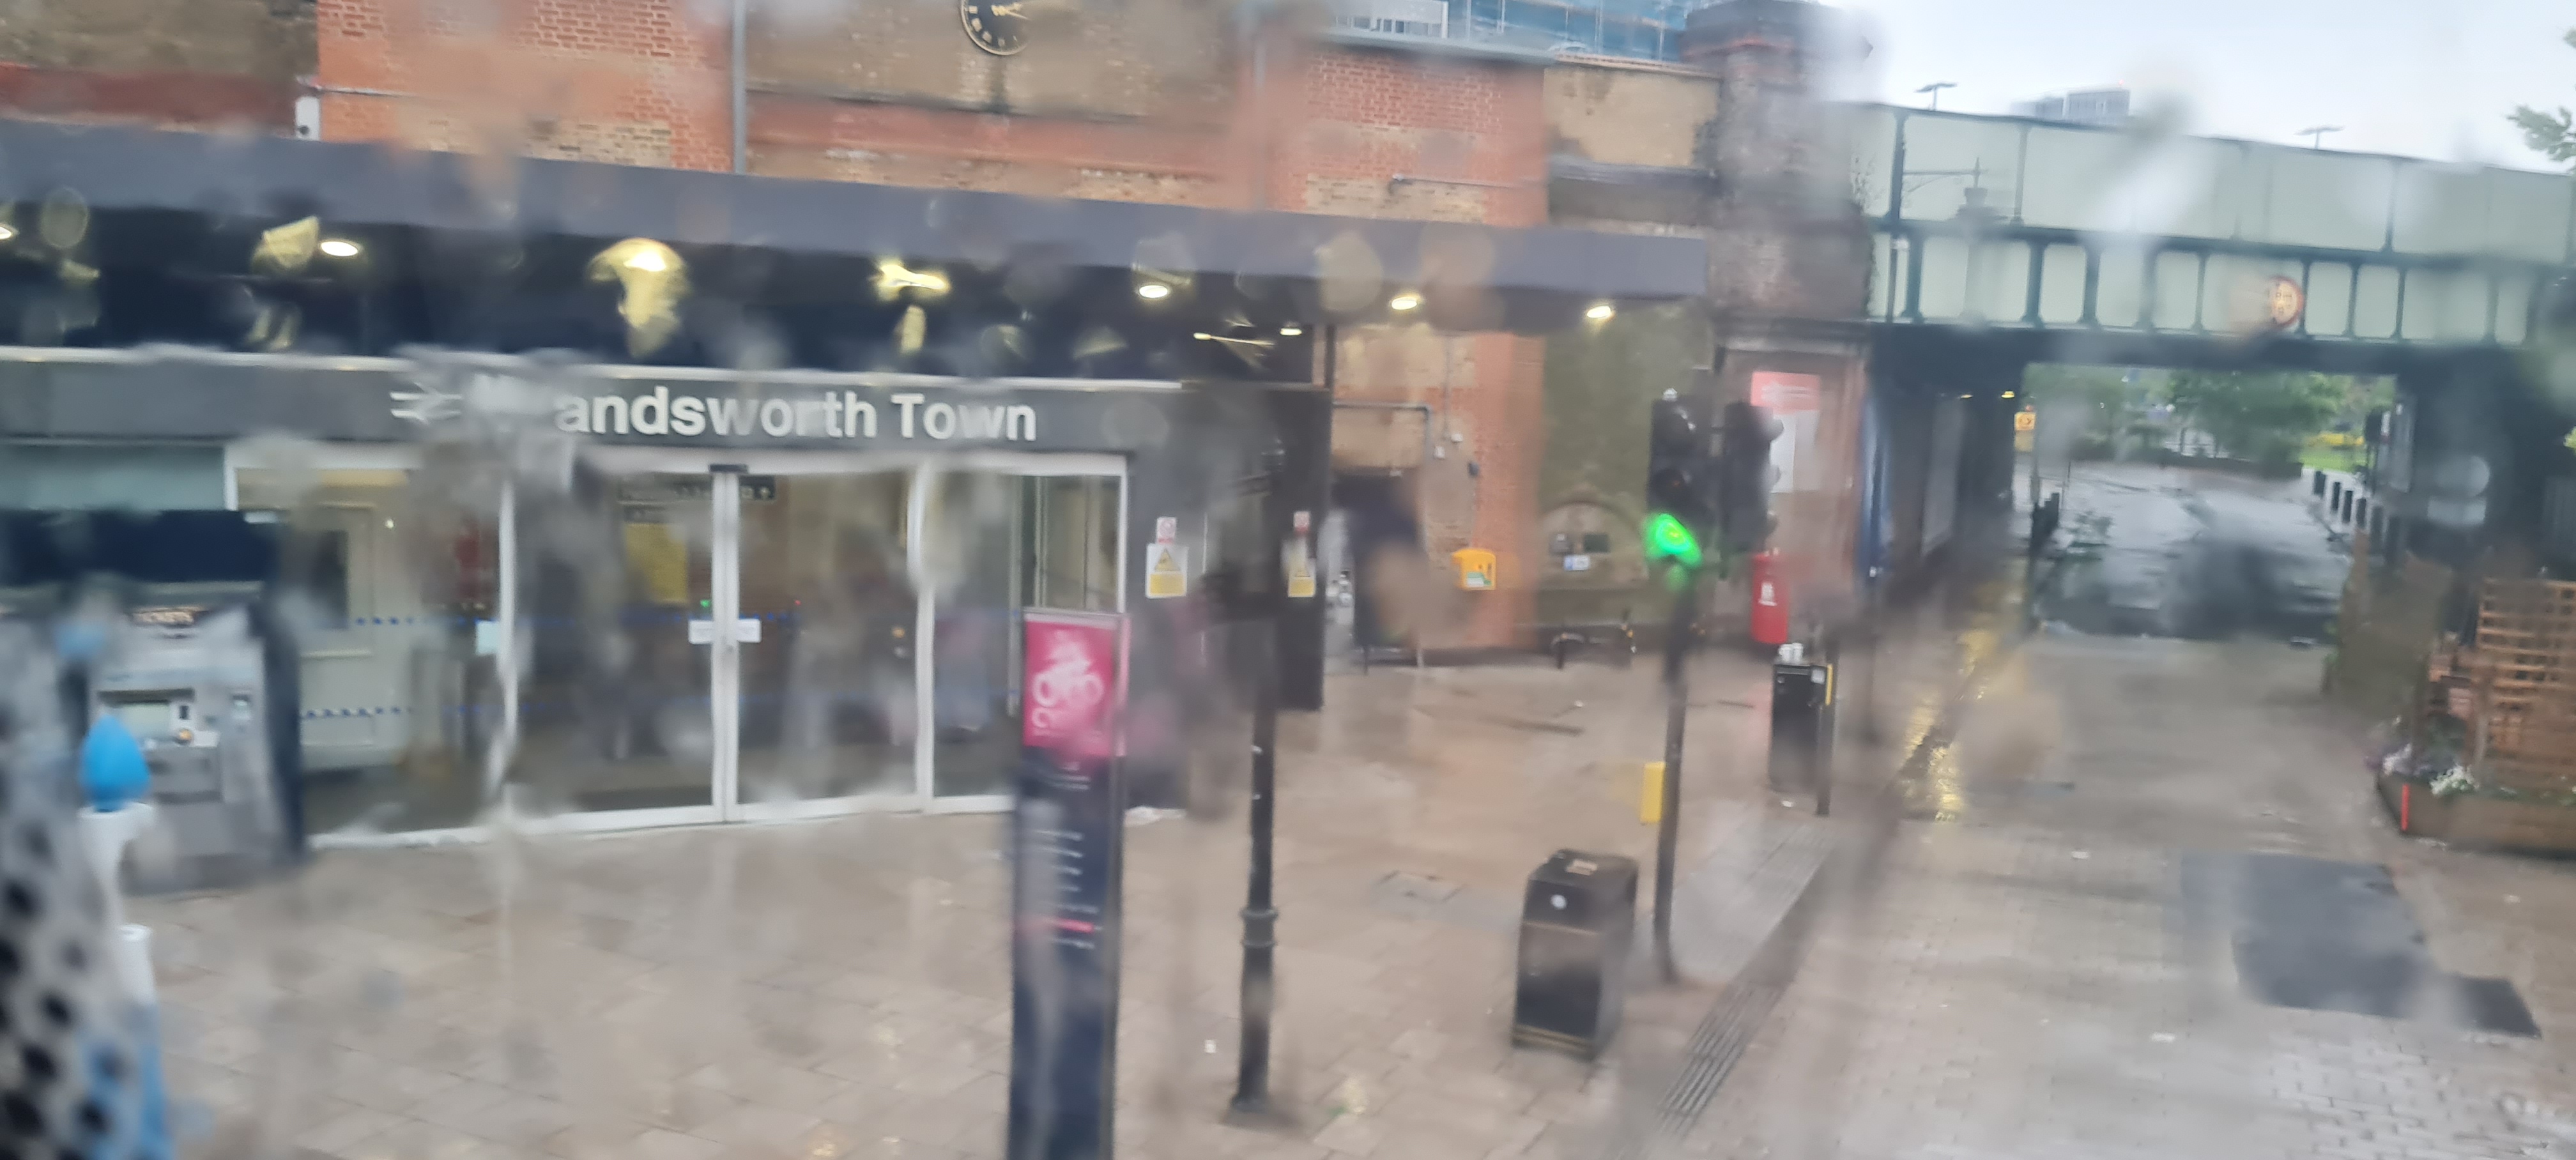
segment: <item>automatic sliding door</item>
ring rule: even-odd
[[[522,740],[513,777],[525,805],[544,814],[711,808],[715,745],[709,654],[716,545],[710,476],[702,473],[635,472],[602,474],[583,473],[581,497],[565,505],[522,504],[519,515],[520,645],[527,667],[519,698]]]
[[[916,603],[907,570],[909,471],[747,476],[741,506],[740,565],[741,620],[739,802],[759,806],[875,795],[910,796],[917,791],[913,738],[917,730]]]

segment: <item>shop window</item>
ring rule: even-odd
[[[498,720],[495,683],[486,665],[474,663],[472,617],[488,606],[496,548],[489,529],[471,521],[416,471],[385,468],[243,468],[234,471],[235,503],[241,510],[266,513],[282,529],[279,574],[304,657],[299,675],[305,812],[311,832],[411,830],[466,825],[480,805],[479,761],[487,740],[482,731]]]
[[[1093,476],[1027,478],[1024,503],[1034,516],[1024,524],[1022,554],[1026,576],[1024,583],[1030,606],[1081,611],[1109,611],[1117,609],[1118,559],[1116,551],[1120,486],[1117,479]]]

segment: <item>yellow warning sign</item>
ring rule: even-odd
[[[1286,552],[1286,596],[1291,599],[1310,599],[1316,595],[1317,589],[1314,562],[1305,540],[1301,537],[1291,542]]]
[[[1188,591],[1188,578],[1181,549],[1172,544],[1156,542],[1146,547],[1146,594],[1149,599],[1166,599],[1186,596]]]
[[[2025,410],[2014,413],[2014,427],[2017,432],[2027,432],[2034,431],[2037,417],[2035,411]]]

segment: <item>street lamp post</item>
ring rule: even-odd
[[[1258,491],[1260,539],[1249,590],[1259,623],[1252,633],[1256,643],[1251,660],[1252,758],[1249,812],[1250,860],[1242,941],[1243,959],[1239,998],[1241,1034],[1237,1089],[1230,1106],[1240,1119],[1266,1119],[1272,1115],[1268,1087],[1272,1014],[1275,1004],[1274,963],[1277,913],[1273,897],[1273,850],[1276,746],[1279,694],[1277,670],[1279,621],[1286,602],[1282,551],[1287,530],[1282,526],[1283,452],[1275,446],[1263,455],[1260,473],[1250,485]]]

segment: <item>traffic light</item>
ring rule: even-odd
[[[1717,524],[1719,541],[1731,554],[1749,553],[1759,548],[1772,530],[1770,496],[1779,476],[1771,461],[1771,446],[1785,429],[1766,409],[1743,402],[1732,402],[1725,409],[1717,467]]]
[[[1654,406],[1651,420],[1646,520],[1643,531],[1644,552],[1649,561],[1666,560],[1693,571],[1705,561],[1701,541],[1717,515],[1711,502],[1705,438],[1676,392],[1668,390]]]

